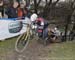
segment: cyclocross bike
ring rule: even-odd
[[[24,27],[27,27],[26,32],[20,35],[19,36],[16,41],[15,46],[15,50],[18,52],[23,52],[26,48],[29,42],[32,38],[35,38],[35,35],[39,41],[40,39],[43,40],[43,39],[38,37],[38,33],[36,33],[36,29],[33,30],[31,27],[31,24],[26,23],[22,23],[27,26]],[[48,40],[44,40],[44,41],[46,45],[46,41]]]
[[[31,38],[32,33],[31,30],[31,25],[27,23],[23,23],[26,25],[27,25],[27,27],[26,32],[20,35],[17,39],[15,45],[15,50],[18,52],[23,52],[27,46],[29,42],[29,41]]]

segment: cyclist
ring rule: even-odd
[[[44,38],[48,37],[48,23],[44,18],[40,17],[38,17],[38,15],[34,13],[34,14],[31,15],[31,19],[33,26],[33,28],[37,28],[38,36]],[[36,27],[36,25],[37,25],[37,26]]]

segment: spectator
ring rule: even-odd
[[[20,6],[20,5],[19,3],[18,10],[18,17],[20,18],[21,17],[22,19],[23,15],[23,11]]]
[[[25,4],[21,3],[19,3],[18,10],[18,17],[25,19],[23,18],[25,18],[27,14],[27,10],[25,6]]]
[[[2,15],[0,11],[0,18],[2,18]]]
[[[29,18],[30,17],[28,9],[25,7],[24,8],[23,13],[24,11],[23,16],[24,17],[28,17]]]
[[[4,15],[4,11],[3,0],[0,0],[0,17],[1,19]]]
[[[8,18],[17,18],[18,16],[17,8],[19,4],[16,0],[11,6],[7,8],[6,13],[8,16]]]

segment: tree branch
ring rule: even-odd
[[[34,8],[36,14],[37,12],[37,2],[38,1],[34,0]]]
[[[75,2],[75,0],[71,2],[71,8],[74,9],[75,7],[73,7],[73,6]]]
[[[40,4],[41,0],[39,0],[37,4],[37,6]]]
[[[55,1],[57,2],[54,2],[55,4],[59,2],[59,0]]]
[[[47,5],[48,1],[48,0],[45,0]]]
[[[60,1],[58,0],[56,1],[52,4],[54,6]]]
[[[52,4],[52,0],[49,0],[48,6],[49,5],[51,5]]]

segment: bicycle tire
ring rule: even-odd
[[[20,53],[23,52],[26,48],[29,42],[29,36],[27,35],[27,33],[22,34],[17,39],[15,44],[15,50]],[[20,43],[20,46],[18,45]],[[19,48],[22,47],[22,48]],[[24,38],[23,38],[24,37]],[[23,43],[24,43],[24,44]],[[22,46],[21,46],[22,45]],[[18,46],[19,46],[19,47]]]

